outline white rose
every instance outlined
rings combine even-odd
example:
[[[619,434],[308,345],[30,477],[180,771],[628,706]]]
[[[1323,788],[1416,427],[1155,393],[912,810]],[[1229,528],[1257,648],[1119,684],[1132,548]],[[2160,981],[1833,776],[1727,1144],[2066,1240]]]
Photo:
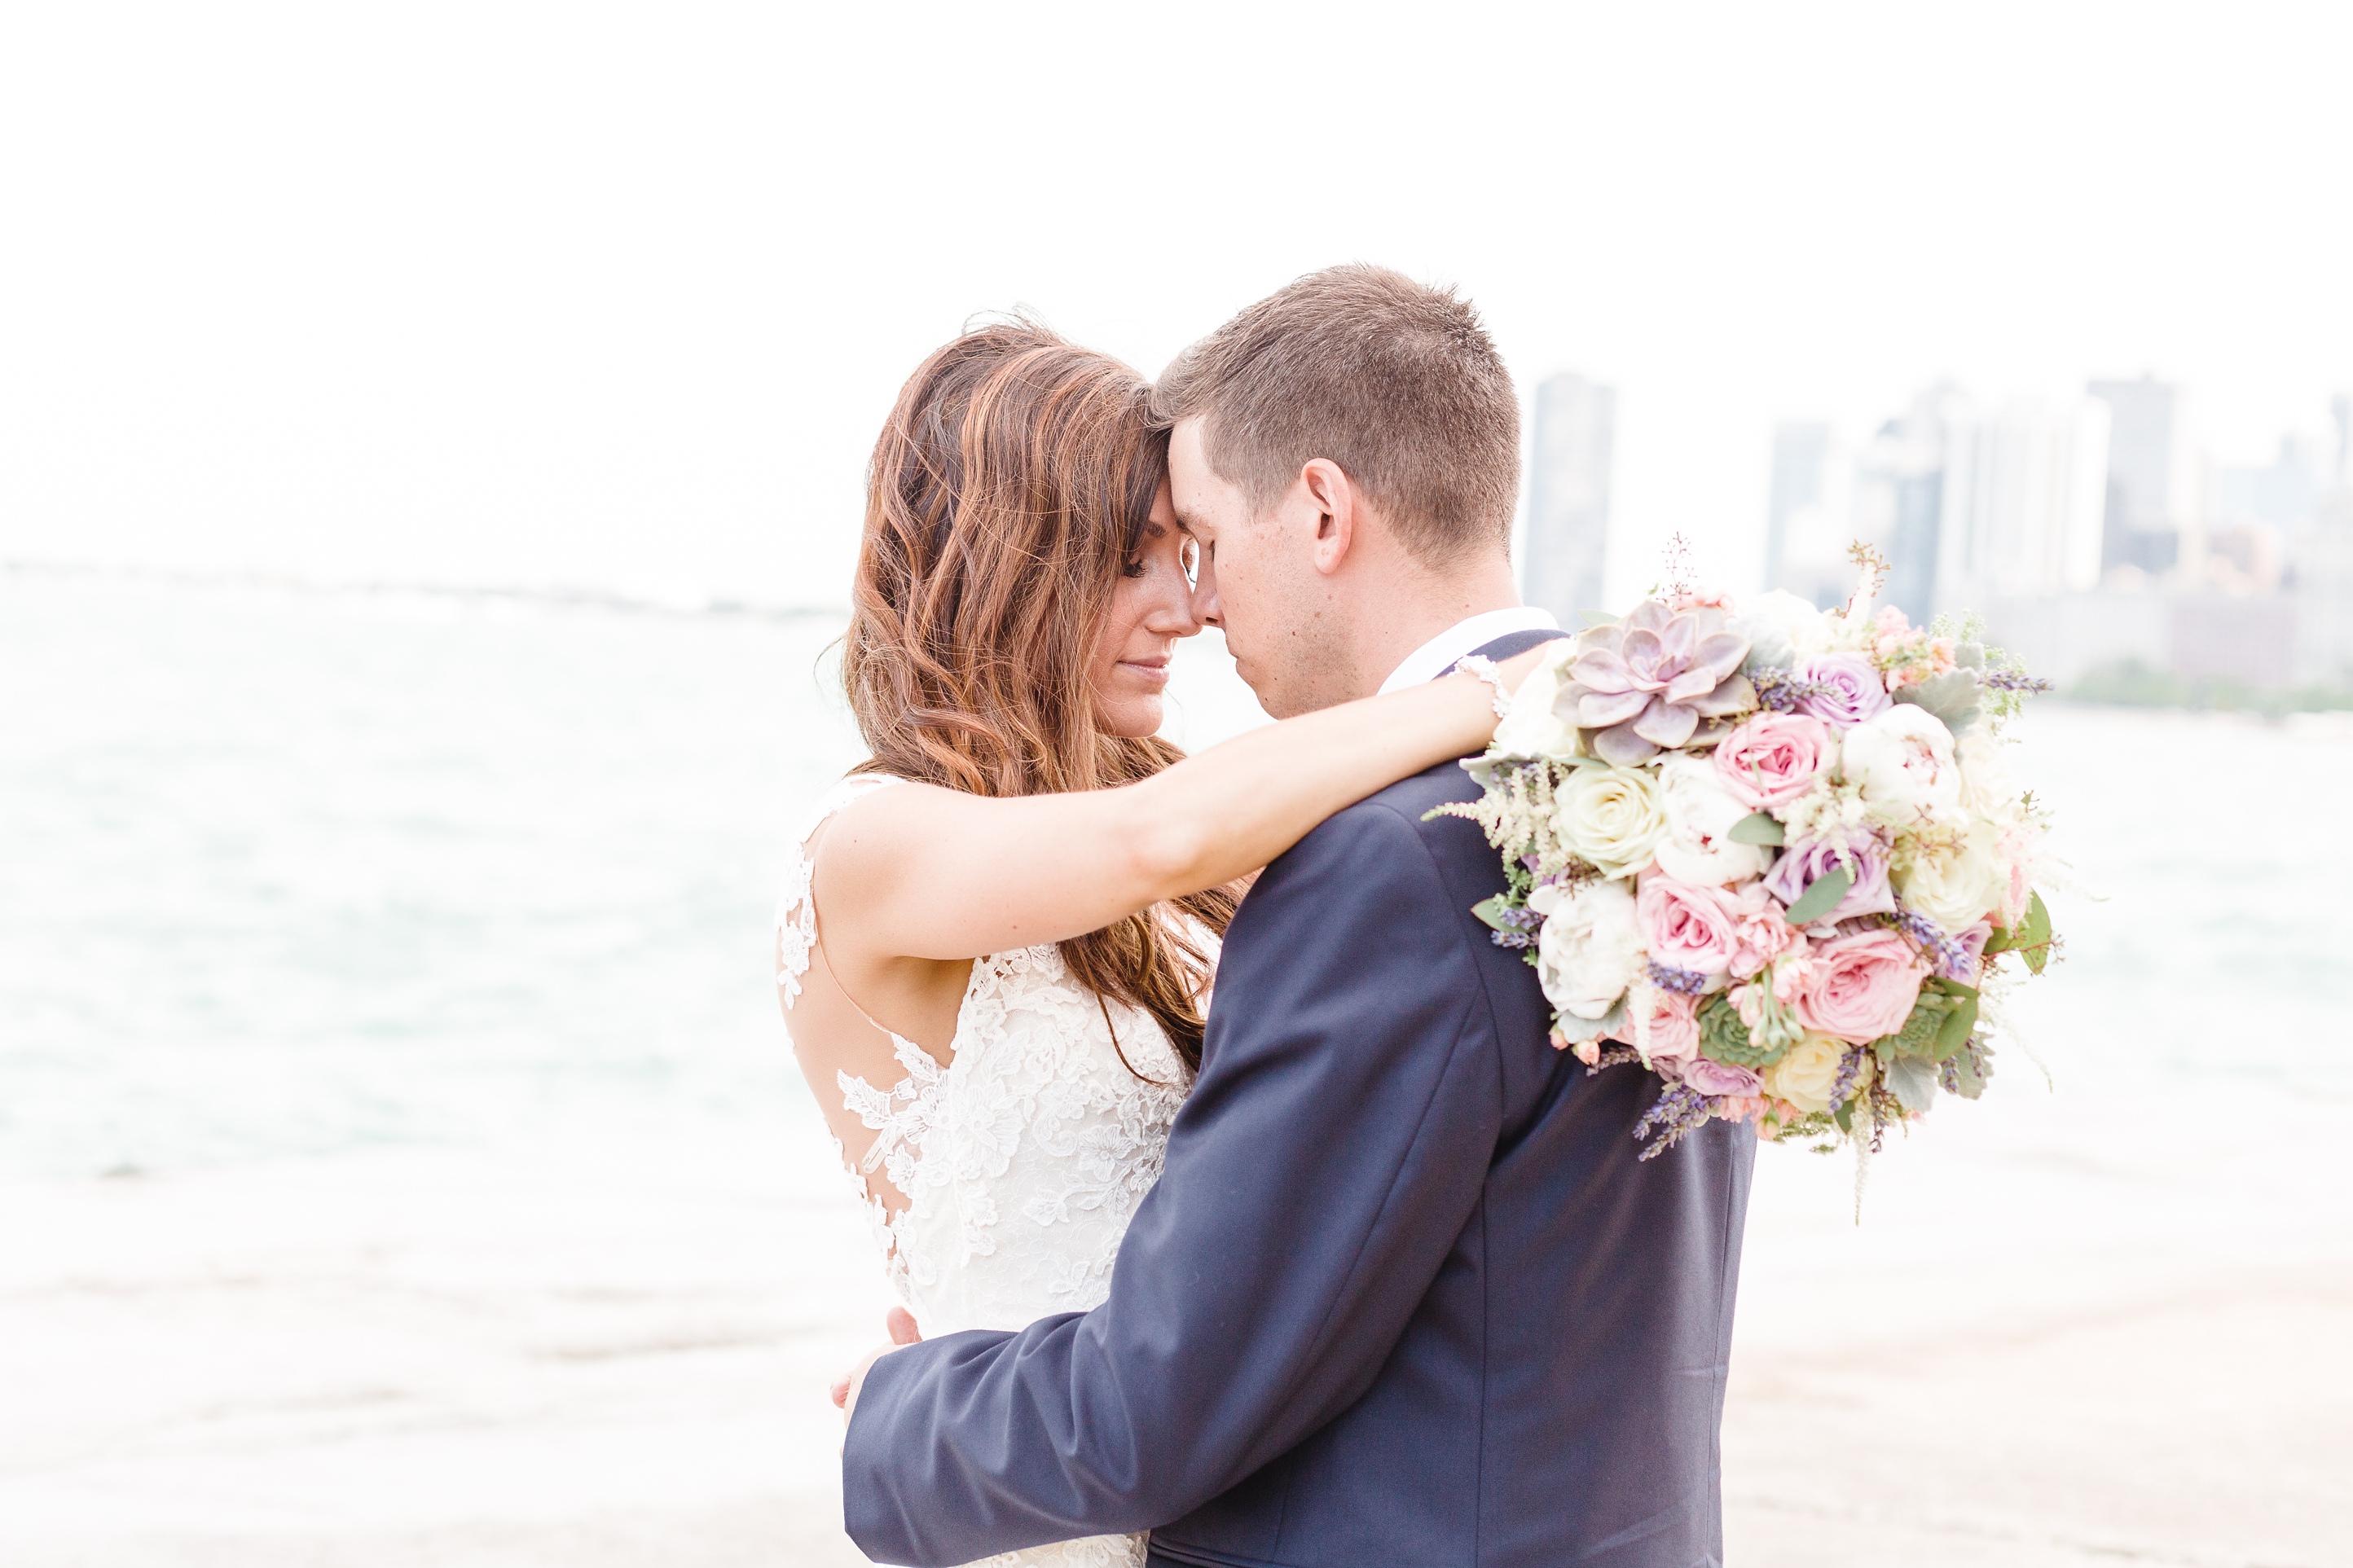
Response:
[[[1960,775],[1959,804],[1968,811],[1997,822],[2009,823],[2019,820],[2021,794],[2007,765],[2004,743],[1988,732],[1983,726],[1976,726],[1957,740],[1954,752]]]
[[[1770,862],[1770,852],[1760,847],[1733,842],[1726,837],[1732,826],[1752,814],[1727,791],[1713,759],[1678,752],[1662,758],[1658,766],[1658,785],[1668,828],[1654,850],[1660,869],[1674,880],[1695,886],[1717,886],[1761,876]]]
[[[1647,767],[1585,766],[1577,768],[1555,796],[1561,837],[1569,848],[1613,878],[1629,876],[1650,863],[1667,826],[1654,773]]]
[[[1862,797],[1876,817],[1900,829],[1957,818],[1961,783],[1950,732],[1941,721],[1915,704],[1898,703],[1844,732],[1841,746],[1841,772],[1847,782],[1859,786]]]
[[[1983,818],[1975,818],[1956,828],[1924,834],[1903,843],[1891,868],[1892,882],[1905,905],[1931,919],[1949,934],[1964,931],[2000,905],[2008,877],[1997,856],[1998,828]]]
[[[1785,591],[1774,590],[1743,602],[1731,627],[1750,638],[1752,664],[1787,668],[1799,657],[1826,651],[1828,645],[1823,614],[1809,602]]]
[[[1762,1076],[1767,1092],[1807,1112],[1829,1111],[1835,1107],[1831,1098],[1848,1048],[1845,1043],[1825,1034],[1809,1033]]]
[[[1555,713],[1555,704],[1576,647],[1574,638],[1560,638],[1547,644],[1537,666],[1525,677],[1510,700],[1508,714],[1498,723],[1493,742],[1494,749],[1514,757],[1565,759],[1577,752],[1577,731]]]
[[[1537,951],[1540,983],[1547,1000],[1562,1012],[1588,1021],[1604,1018],[1644,968],[1644,954],[1635,916],[1635,899],[1621,881],[1604,879],[1586,883],[1568,892],[1556,886],[1539,889],[1530,898],[1529,906],[1546,918],[1539,934]]]

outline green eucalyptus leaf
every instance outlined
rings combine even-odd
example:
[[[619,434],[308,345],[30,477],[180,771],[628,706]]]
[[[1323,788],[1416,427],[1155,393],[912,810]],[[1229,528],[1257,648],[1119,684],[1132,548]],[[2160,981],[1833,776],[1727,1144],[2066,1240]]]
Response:
[[[1812,884],[1787,911],[1787,922],[1793,926],[1803,926],[1822,919],[1841,901],[1852,886],[1853,877],[1844,867],[1833,867]]]
[[[1730,829],[1727,836],[1731,842],[1755,846],[1778,846],[1785,843],[1785,832],[1781,824],[1767,813],[1759,811],[1739,820]]]
[[[1618,625],[1621,618],[1619,615],[1603,610],[1588,609],[1576,612],[1585,627],[1607,626]]]
[[[1520,928],[1510,921],[1510,914],[1514,908],[1507,895],[1496,894],[1473,905],[1471,912],[1493,929],[1504,931],[1516,931]]]
[[[2029,913],[2018,936],[2016,943],[2031,972],[2039,975],[2044,971],[2053,936],[2048,910],[2039,892],[2031,895]]]
[[[1935,1058],[1940,1061],[1949,1058],[1965,1045],[1975,1029],[1978,1018],[1979,1003],[1977,994],[1971,994],[1953,998],[1953,1005],[1945,1017],[1935,1042]]]

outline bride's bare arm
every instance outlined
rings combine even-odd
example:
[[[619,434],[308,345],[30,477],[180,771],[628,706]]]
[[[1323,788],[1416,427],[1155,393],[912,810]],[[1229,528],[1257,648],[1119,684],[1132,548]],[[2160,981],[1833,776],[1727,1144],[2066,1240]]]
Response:
[[[872,961],[902,958],[950,961],[1074,937],[1170,898],[1218,885],[1268,863],[1331,814],[1431,764],[1481,750],[1494,731],[1493,689],[1482,679],[1459,675],[1288,720],[1227,741],[1142,782],[1113,790],[997,799],[913,784],[874,793],[841,813],[824,832],[815,863],[827,946]],[[1514,686],[1540,656],[1534,649],[1501,666],[1505,685]]]

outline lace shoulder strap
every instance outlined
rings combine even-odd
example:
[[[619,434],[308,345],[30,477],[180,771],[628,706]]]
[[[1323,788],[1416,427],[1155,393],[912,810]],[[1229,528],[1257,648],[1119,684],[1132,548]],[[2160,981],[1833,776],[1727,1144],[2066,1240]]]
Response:
[[[794,838],[777,915],[779,967],[777,981],[787,1006],[797,998],[816,940],[816,914],[812,894],[813,864],[808,842],[828,818],[857,800],[881,788],[905,782],[891,774],[854,774],[840,781],[819,799]]]

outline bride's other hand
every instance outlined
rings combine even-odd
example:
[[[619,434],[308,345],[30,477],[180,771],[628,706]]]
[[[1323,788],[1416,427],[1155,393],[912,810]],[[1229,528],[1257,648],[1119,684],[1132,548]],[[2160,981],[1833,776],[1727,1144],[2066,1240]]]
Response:
[[[922,1336],[916,1320],[903,1308],[893,1306],[886,1316],[886,1330],[891,1342],[871,1352],[849,1373],[835,1381],[830,1389],[831,1402],[842,1411],[846,1427],[854,1411],[857,1396],[867,1374],[876,1361],[894,1350],[921,1342]]]

